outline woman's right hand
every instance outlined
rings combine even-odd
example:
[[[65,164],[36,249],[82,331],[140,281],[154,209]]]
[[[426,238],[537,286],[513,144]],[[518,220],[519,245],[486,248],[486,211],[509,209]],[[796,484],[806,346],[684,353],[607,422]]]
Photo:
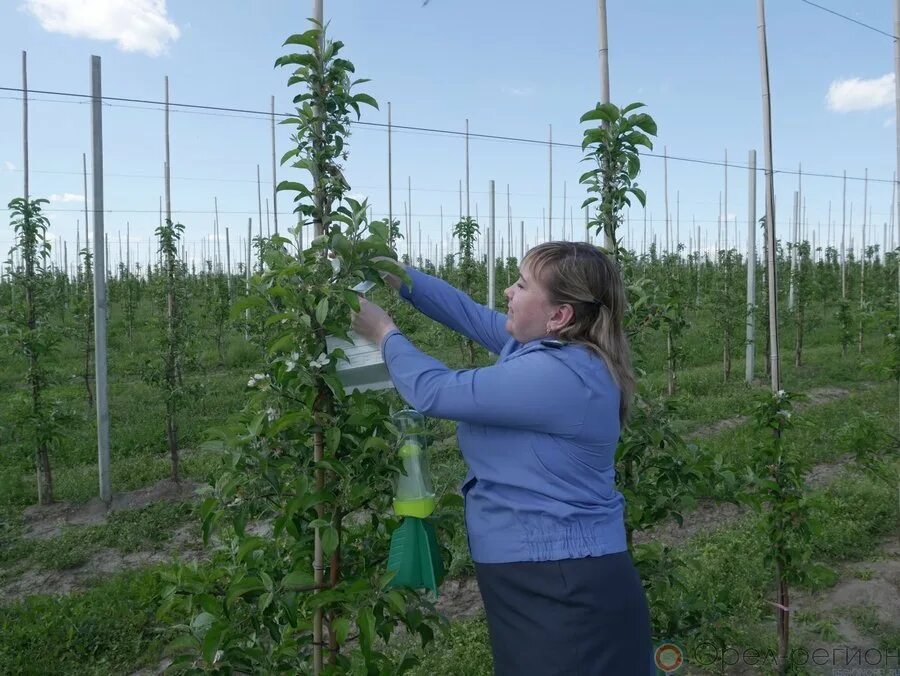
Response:
[[[403,280],[399,276],[383,271],[380,272],[383,279],[395,290],[399,290],[403,284]],[[397,265],[405,270],[407,266],[398,260],[384,256],[379,256],[372,259],[374,261],[387,261]]]

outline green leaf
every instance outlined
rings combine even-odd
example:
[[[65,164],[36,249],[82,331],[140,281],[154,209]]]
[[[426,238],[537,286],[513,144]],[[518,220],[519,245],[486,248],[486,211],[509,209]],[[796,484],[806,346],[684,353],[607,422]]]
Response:
[[[287,590],[297,590],[314,584],[314,578],[311,573],[303,571],[295,570],[287,575],[282,581],[282,587]]]
[[[290,36],[283,44],[283,46],[292,45],[299,45],[308,47],[314,50],[318,47],[319,41],[319,37],[322,32],[320,29],[312,29],[303,33]]]
[[[326,448],[330,454],[337,455],[337,451],[341,440],[341,429],[335,426],[328,429],[325,434]]]
[[[653,146],[652,141],[644,134],[640,132],[632,132],[626,135],[626,140],[633,145],[636,146],[640,145],[652,150]]]
[[[648,134],[656,136],[658,131],[656,122],[647,114],[640,114],[635,116],[634,117],[633,124],[641,129]]]
[[[182,634],[167,644],[164,650],[164,654],[171,654],[177,651],[188,649],[195,651],[199,645],[199,641],[192,635],[188,634]],[[189,654],[187,657],[192,658]]]
[[[313,194],[308,187],[298,182],[292,181],[282,181],[277,184],[276,191],[294,191],[300,193],[301,196],[309,196]]]
[[[334,631],[336,641],[339,646],[344,644],[349,633],[350,624],[348,619],[341,617],[333,620],[332,625],[332,631]]]
[[[316,67],[316,57],[312,54],[298,54],[294,53],[280,57],[275,61],[275,66],[279,67],[287,65],[292,65],[305,66],[312,69]]]
[[[378,109],[378,105],[376,100],[370,95],[361,93],[353,96],[353,100],[358,103],[366,104]]]
[[[237,561],[243,561],[248,554],[258,549],[264,548],[266,545],[266,540],[260,537],[251,537],[244,541],[239,548],[237,554]]]
[[[221,622],[217,622],[209,628],[204,638],[202,651],[203,657],[208,666],[212,666],[215,655],[221,643],[223,633],[228,624]]]
[[[334,527],[330,525],[320,530],[320,536],[324,553],[327,558],[332,555],[337,548],[339,541],[338,533]]]
[[[343,295],[346,302],[353,311],[359,312],[360,308],[359,296],[356,292],[349,290],[345,290]],[[338,356],[337,358],[346,358],[346,354],[342,356]]]
[[[591,180],[592,178],[596,176],[600,173],[598,169],[592,169],[582,174],[579,179],[579,183],[584,183]]]
[[[615,122],[620,114],[618,108],[614,105],[610,103],[600,104],[594,109],[584,114],[580,119],[581,122],[594,121],[599,120],[611,123]]]
[[[319,325],[323,325],[327,318],[329,309],[329,303],[327,298],[322,298],[318,303],[316,307],[315,314],[316,320]]]
[[[336,253],[345,258],[350,256],[352,252],[352,248],[349,240],[341,232],[336,232],[331,239],[331,247]]]
[[[639,188],[635,187],[630,189],[630,192],[635,196],[642,206],[646,206],[646,195],[644,191]]]
[[[262,297],[253,295],[243,297],[237,300],[232,307],[231,314],[231,319],[236,319],[240,317],[241,313],[248,309],[257,308],[266,306],[266,302]]]
[[[391,590],[385,596],[388,604],[397,615],[401,617],[405,617],[406,609],[406,602],[402,594],[395,590]]]
[[[270,355],[289,352],[293,350],[296,346],[297,337],[292,333],[287,333],[271,344],[268,351]]]
[[[343,387],[338,379],[333,374],[323,374],[322,378],[335,398],[340,399],[345,395]]]
[[[192,619],[191,627],[195,635],[200,636],[205,635],[209,628],[215,622],[217,618],[213,615],[207,612],[202,612]]]
[[[363,653],[367,655],[371,650],[375,635],[375,619],[373,611],[370,607],[360,609],[357,620],[357,624],[360,634],[360,642]]]
[[[212,512],[218,504],[218,500],[214,497],[210,497],[205,499],[201,506],[200,510],[200,514],[201,520],[206,519]]]
[[[226,594],[226,603],[229,607],[236,599],[245,595],[265,591],[264,585],[259,578],[251,576],[247,577],[230,586]]]
[[[589,129],[585,131],[582,143],[582,150],[586,149],[588,145],[595,143],[604,143],[607,136],[606,131],[602,129],[598,129]]]
[[[373,221],[368,224],[368,231],[383,241],[387,241],[389,238],[389,230],[386,224],[381,221]]]

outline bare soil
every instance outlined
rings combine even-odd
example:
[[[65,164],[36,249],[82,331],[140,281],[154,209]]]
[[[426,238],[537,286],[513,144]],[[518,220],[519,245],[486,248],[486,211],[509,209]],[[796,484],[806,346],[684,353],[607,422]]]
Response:
[[[34,506],[26,508],[23,514],[25,530],[23,537],[36,539],[57,537],[65,525],[104,525],[110,513],[126,509],[137,509],[165,501],[186,501],[194,498],[201,484],[189,481],[174,482],[167,478],[155,484],[135,490],[114,494],[108,506],[97,497],[86,503],[76,504],[60,502],[45,506]]]

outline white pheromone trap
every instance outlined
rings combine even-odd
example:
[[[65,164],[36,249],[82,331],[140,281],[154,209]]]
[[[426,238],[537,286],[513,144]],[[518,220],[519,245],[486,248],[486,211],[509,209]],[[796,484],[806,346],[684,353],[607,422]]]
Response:
[[[352,343],[333,336],[326,336],[326,342],[329,353],[335,349],[343,349],[347,360],[338,360],[336,366],[337,376],[346,392],[389,389],[394,387],[378,345],[369,341],[351,330],[348,334]],[[374,282],[364,281],[351,289],[363,295],[375,286]]]

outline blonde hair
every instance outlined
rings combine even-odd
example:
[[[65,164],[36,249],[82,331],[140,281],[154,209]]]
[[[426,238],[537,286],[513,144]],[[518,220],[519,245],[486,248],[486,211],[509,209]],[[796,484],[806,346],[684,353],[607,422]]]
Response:
[[[557,305],[570,304],[575,312],[572,322],[558,332],[559,339],[584,345],[603,359],[612,377],[620,390],[620,422],[624,424],[635,389],[635,378],[631,363],[630,350],[624,330],[623,321],[627,300],[619,266],[597,247],[587,243],[556,241],[538,245],[529,250],[522,262],[523,267],[529,265],[532,274],[541,284],[546,291],[550,302]]]

